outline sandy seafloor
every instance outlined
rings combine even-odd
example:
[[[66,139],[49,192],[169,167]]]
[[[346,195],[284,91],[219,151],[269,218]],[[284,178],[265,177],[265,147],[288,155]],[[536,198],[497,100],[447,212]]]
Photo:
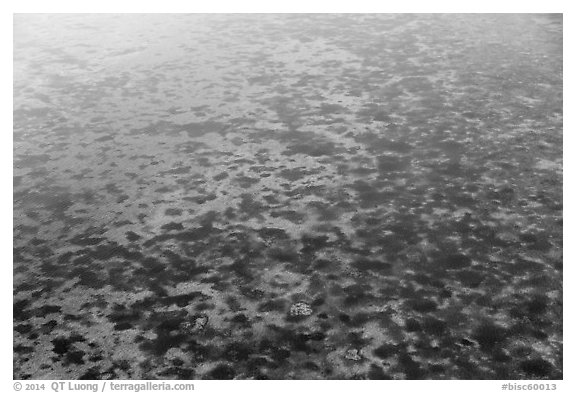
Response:
[[[506,15],[16,15],[14,33],[14,379],[562,379],[562,16]]]

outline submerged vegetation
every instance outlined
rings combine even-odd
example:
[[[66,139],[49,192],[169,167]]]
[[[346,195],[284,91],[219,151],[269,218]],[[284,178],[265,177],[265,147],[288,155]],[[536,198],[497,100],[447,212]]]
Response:
[[[510,379],[562,379],[562,19],[557,15],[21,15],[15,17],[14,90],[14,378],[85,379]]]

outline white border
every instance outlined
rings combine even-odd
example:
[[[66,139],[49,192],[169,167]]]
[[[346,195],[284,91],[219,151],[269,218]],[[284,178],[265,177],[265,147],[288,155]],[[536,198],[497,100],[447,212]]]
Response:
[[[454,0],[411,0],[389,1],[363,0],[287,0],[279,2],[262,0],[212,0],[198,1],[174,0],[146,0],[138,1],[102,0],[87,2],[75,0],[23,0],[12,2],[9,8],[10,12],[53,13],[69,13],[74,12],[93,13],[121,13],[125,12],[138,13],[258,13],[399,13],[417,12],[434,13],[448,12],[453,13],[474,13],[478,12],[491,13],[507,12],[512,13],[552,13],[565,12],[569,0],[524,1],[496,0],[462,1]]]
[[[2,197],[0,249],[2,253],[0,260],[0,275],[2,282],[0,337],[0,391],[13,392],[12,369],[12,198],[12,29],[13,13],[66,13],[70,12],[99,13],[182,13],[186,12],[207,13],[308,13],[325,12],[336,13],[381,12],[390,13],[413,12],[564,13],[564,131],[564,151],[571,153],[576,145],[576,137],[573,133],[574,87],[573,73],[576,68],[574,57],[575,18],[568,0],[523,1],[483,0],[470,1],[422,0],[381,1],[363,0],[335,1],[286,0],[279,3],[268,0],[236,0],[180,1],[166,0],[121,2],[117,0],[102,0],[87,2],[68,0],[25,0],[1,5],[0,38],[2,45],[2,76],[1,80],[2,104],[2,129],[0,133]],[[359,388],[365,391],[429,390],[447,392],[500,392],[503,381],[232,381],[196,381],[196,391],[268,391],[272,389],[282,391],[324,389],[339,391],[348,391]],[[575,207],[569,203],[575,196],[572,176],[575,163],[572,154],[566,154],[564,160],[564,203],[564,239],[565,249],[564,280],[565,298],[569,303],[564,309],[564,381],[547,381],[558,385],[558,391],[576,391],[573,356],[575,347],[571,334],[576,326],[570,300],[576,295],[573,285],[575,256],[573,244]]]

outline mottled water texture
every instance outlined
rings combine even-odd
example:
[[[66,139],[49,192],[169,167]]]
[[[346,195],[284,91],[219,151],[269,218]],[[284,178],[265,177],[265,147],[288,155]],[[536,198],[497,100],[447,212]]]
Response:
[[[559,15],[16,15],[14,33],[14,378],[89,379],[562,379],[562,19]]]

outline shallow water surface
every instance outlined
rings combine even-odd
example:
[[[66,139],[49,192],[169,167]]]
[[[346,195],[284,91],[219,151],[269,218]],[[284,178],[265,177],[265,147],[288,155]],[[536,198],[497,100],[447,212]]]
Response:
[[[14,378],[23,379],[553,379],[562,378],[562,21],[561,15],[187,15],[15,15],[14,26]]]

